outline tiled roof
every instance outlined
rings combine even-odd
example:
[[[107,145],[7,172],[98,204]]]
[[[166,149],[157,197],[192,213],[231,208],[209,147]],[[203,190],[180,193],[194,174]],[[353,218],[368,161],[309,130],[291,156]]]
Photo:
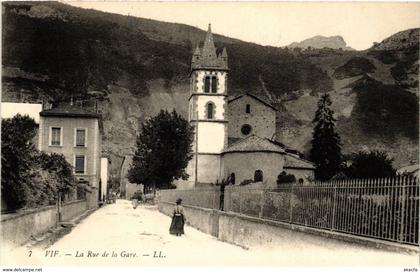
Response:
[[[255,135],[251,135],[241,140],[236,142],[228,147],[224,150],[224,153],[239,152],[273,152],[285,154],[285,150],[278,145],[277,145],[273,143],[269,140],[265,138],[261,138]]]
[[[310,162],[303,159],[299,158],[295,155],[290,154],[288,153],[285,157],[285,161],[284,168],[300,168],[311,169],[315,169],[314,164]]]
[[[247,93],[239,95],[233,98],[228,100],[228,103],[230,103],[236,100],[245,96],[248,96],[254,99],[271,108],[276,111],[279,111],[276,108],[269,103],[265,101],[259,97],[249,92],[247,92]]]
[[[101,116],[100,114],[93,112],[81,107],[73,105],[67,104],[62,104],[52,109],[50,109],[41,111],[39,116],[47,116],[68,117],[77,117],[96,118],[100,118]]]

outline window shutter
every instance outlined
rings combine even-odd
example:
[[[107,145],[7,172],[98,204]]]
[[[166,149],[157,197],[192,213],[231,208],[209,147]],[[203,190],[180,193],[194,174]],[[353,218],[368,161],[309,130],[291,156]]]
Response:
[[[75,173],[79,173],[83,174],[85,171],[84,167],[85,163],[85,156],[76,156],[75,163]]]
[[[77,129],[76,132],[76,146],[85,146],[85,141],[86,131],[83,129]]]

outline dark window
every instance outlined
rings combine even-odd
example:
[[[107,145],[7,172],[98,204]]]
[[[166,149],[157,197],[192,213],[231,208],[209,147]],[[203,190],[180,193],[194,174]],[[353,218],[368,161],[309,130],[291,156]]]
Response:
[[[254,174],[254,181],[257,182],[262,182],[263,180],[263,172],[260,170],[256,170]]]
[[[212,84],[212,91],[210,92],[214,93],[217,93],[217,77],[213,76],[212,79],[211,86]]]
[[[51,145],[61,146],[61,128],[57,127],[53,127],[51,130]]]
[[[235,173],[231,173],[230,178],[230,183],[233,185],[235,185]]]
[[[208,103],[210,104],[207,104],[207,119],[213,119],[213,115],[214,105],[212,103]]]
[[[82,174],[86,173],[85,172],[85,156],[76,156],[75,161],[75,173]]]
[[[246,124],[242,126],[241,131],[243,135],[249,135],[252,131],[252,127],[250,125]]]
[[[80,147],[84,147],[85,145],[86,130],[84,129],[77,129],[76,132],[76,146]]]
[[[210,77],[206,76],[208,77],[205,77],[204,91],[205,93],[209,93],[210,91]]]
[[[251,109],[250,104],[247,104],[246,107],[246,113],[250,113],[251,111]]]

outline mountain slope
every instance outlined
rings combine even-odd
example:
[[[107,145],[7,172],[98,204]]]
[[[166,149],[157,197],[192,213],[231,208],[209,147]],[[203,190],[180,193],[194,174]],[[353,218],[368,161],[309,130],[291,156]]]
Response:
[[[205,38],[205,32],[193,27],[76,8],[56,2],[3,2],[3,44],[2,95],[3,101],[38,101],[44,96],[56,101],[69,101],[71,95],[88,106],[97,100],[103,112],[105,129],[104,150],[111,153],[113,172],[117,169],[122,156],[132,154],[139,125],[145,118],[155,115],[161,108],[174,109],[187,117],[187,101],[189,89],[189,72],[192,49]],[[215,35],[216,46],[220,49],[226,45],[229,57],[229,95],[251,91],[259,94],[279,108],[280,112],[277,122],[277,135],[279,140],[292,147],[308,151],[312,130],[312,120],[319,92],[330,92],[338,120],[338,129],[343,140],[343,150],[347,153],[366,148],[386,149],[396,160],[396,165],[402,165],[417,157],[417,145],[418,115],[418,98],[414,94],[418,89],[418,81],[412,79],[418,70],[418,46],[403,46],[390,50],[347,51],[330,49],[294,50],[263,46],[221,36]],[[372,92],[364,85],[373,80],[379,84],[381,93]],[[386,119],[377,119],[383,113],[394,121],[392,127],[387,127]],[[400,98],[399,106],[394,107],[388,103]],[[377,105],[377,110],[365,106],[370,103]],[[380,102],[382,92],[387,102]],[[403,110],[403,105],[407,105],[411,109]]]

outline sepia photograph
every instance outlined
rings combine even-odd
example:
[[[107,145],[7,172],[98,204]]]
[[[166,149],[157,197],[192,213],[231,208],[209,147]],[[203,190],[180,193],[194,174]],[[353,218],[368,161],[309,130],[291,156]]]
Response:
[[[3,1],[1,17],[1,171],[0,266],[3,271],[49,271],[48,267],[87,271],[101,267],[125,269],[136,267],[260,267],[343,268],[394,268],[398,271],[416,272],[419,268],[419,79],[420,2],[264,2],[50,1]]]

